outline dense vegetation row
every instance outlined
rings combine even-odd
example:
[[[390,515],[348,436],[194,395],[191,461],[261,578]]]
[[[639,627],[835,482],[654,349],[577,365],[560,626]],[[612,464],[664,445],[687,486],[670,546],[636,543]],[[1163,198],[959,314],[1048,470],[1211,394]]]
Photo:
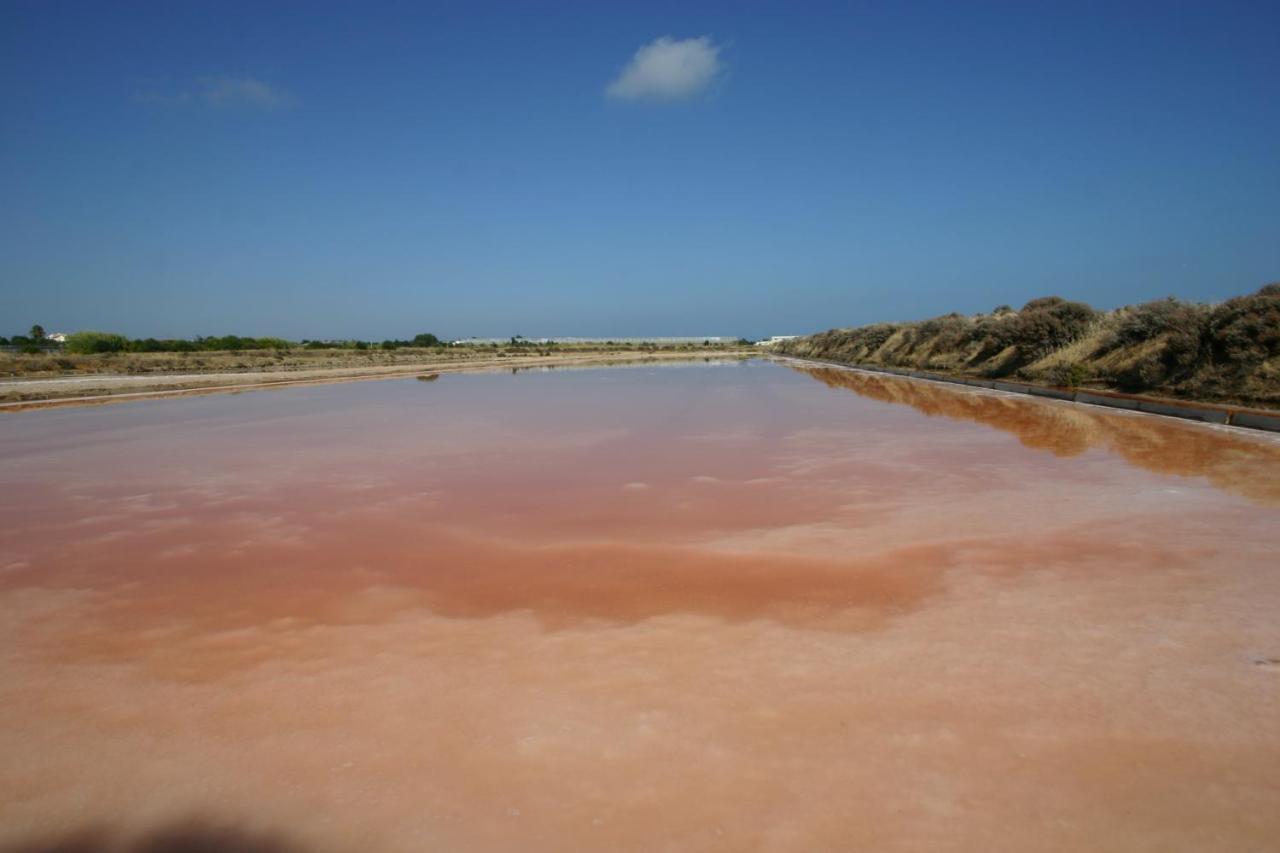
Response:
[[[1003,305],[986,314],[968,316],[953,314],[917,322],[885,323],[830,331],[779,343],[775,352],[856,364],[907,367],[996,378],[1011,376],[1055,385],[1105,387],[1131,392],[1280,406],[1280,283],[1267,285],[1255,293],[1212,305],[1187,302],[1171,298],[1110,311],[1098,311],[1086,304],[1053,296],[1032,300],[1019,311]]]
[[[277,351],[300,349],[393,350],[404,348],[441,348],[453,345],[430,333],[421,333],[410,339],[390,339],[379,341],[347,340],[307,340],[295,341],[274,337],[217,336],[183,339],[129,338],[118,333],[83,331],[66,335],[63,342],[48,337],[41,326],[34,326],[29,334],[7,338],[0,336],[0,346],[7,346],[31,353],[53,350],[82,355],[112,353],[181,353],[204,352]],[[528,339],[518,335],[506,341],[462,342],[461,346],[474,347],[552,350],[564,347],[575,348],[586,345],[655,347],[659,344],[620,343],[612,340],[586,344],[562,343],[541,339]],[[733,346],[746,346],[751,342],[741,337]],[[713,346],[712,340],[704,340],[703,346]]]
[[[409,340],[362,341],[358,340],[305,340],[297,342],[275,337],[250,337],[233,335],[202,337],[191,339],[168,339],[144,338],[132,339],[117,333],[86,331],[69,334],[64,341],[55,343],[46,334],[42,327],[37,325],[26,335],[16,335],[10,338],[0,337],[0,344],[35,351],[55,346],[68,352],[78,354],[133,352],[197,352],[259,350],[284,350],[297,348],[320,349],[394,349],[408,347],[431,348],[447,345],[434,334],[422,333]]]

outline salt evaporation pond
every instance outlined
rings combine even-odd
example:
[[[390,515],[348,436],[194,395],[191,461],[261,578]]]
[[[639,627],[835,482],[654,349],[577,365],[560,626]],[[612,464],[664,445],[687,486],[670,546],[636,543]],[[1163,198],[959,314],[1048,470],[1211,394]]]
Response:
[[[0,850],[39,849],[72,836],[84,851],[139,837],[241,850],[1274,850],[1280,834],[1280,452],[1275,439],[1157,418],[847,371],[753,362],[376,381],[5,415],[0,426]]]

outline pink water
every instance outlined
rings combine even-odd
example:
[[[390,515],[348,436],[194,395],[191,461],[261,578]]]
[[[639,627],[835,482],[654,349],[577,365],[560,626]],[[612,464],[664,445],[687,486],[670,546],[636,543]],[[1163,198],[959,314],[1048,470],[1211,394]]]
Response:
[[[0,849],[36,850],[73,836],[85,851],[144,837],[133,849],[196,849],[199,842],[252,850],[1233,850],[1274,850],[1280,832],[1280,445],[1275,439],[1162,419],[831,369],[801,371],[762,362],[392,380],[8,415],[0,426]]]

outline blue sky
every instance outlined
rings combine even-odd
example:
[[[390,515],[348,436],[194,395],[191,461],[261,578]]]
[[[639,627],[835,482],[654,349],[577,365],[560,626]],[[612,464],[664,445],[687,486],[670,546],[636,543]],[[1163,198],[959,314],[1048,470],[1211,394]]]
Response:
[[[0,8],[0,311],[8,335],[39,321],[50,329],[100,328],[136,335],[275,334],[293,337],[401,337],[428,330],[444,335],[778,334],[992,307],[1056,293],[1107,307],[1171,295],[1210,301],[1253,290],[1280,275],[1280,3],[1210,3],[551,4],[73,3],[7,1]]]

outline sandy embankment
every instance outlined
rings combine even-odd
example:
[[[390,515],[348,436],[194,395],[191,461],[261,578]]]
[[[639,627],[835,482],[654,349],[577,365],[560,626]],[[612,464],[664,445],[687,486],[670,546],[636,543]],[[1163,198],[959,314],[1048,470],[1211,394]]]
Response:
[[[39,379],[17,379],[0,382],[0,411],[9,411],[199,394],[246,391],[309,384],[390,378],[436,373],[565,366],[580,366],[658,361],[683,361],[748,357],[752,353],[675,351],[640,353],[563,353],[543,356],[480,357],[472,360],[429,361],[402,365],[267,371],[127,375],[84,375]]]

